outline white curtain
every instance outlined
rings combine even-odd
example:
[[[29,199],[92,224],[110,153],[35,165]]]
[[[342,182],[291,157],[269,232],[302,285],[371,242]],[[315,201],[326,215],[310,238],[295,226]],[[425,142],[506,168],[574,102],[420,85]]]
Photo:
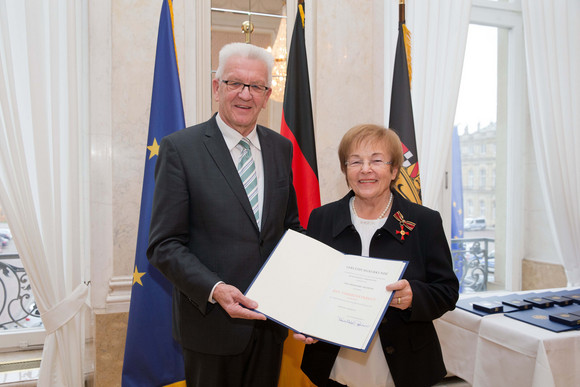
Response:
[[[451,152],[451,138],[460,84],[471,11],[471,0],[407,0],[407,24],[412,34],[412,98],[419,159],[423,205],[440,210],[445,207],[444,199],[445,173]]]
[[[85,106],[82,102],[86,94],[83,79],[86,75],[86,62],[83,54],[86,44],[86,22],[82,20],[86,12],[86,1],[0,1],[0,201],[5,212],[20,256],[31,283],[35,299],[47,333],[41,365],[38,386],[83,386],[84,323],[83,313],[89,287],[82,282],[86,247],[82,232],[86,230],[82,210],[83,182],[81,178],[81,148]]]
[[[532,135],[539,171],[539,183],[543,192],[547,210],[545,216],[551,227],[557,251],[565,269],[569,286],[580,286],[580,21],[580,0],[522,0],[522,7]]]
[[[447,163],[451,153],[451,138],[460,84],[471,9],[471,0],[406,0],[406,24],[411,33],[412,78],[411,92],[418,152],[423,204],[429,207],[440,210],[445,207],[444,196],[445,174]],[[392,81],[392,68],[394,61],[398,15],[398,2],[392,2],[388,12],[385,29],[387,33],[385,40],[386,60],[385,83]],[[385,97],[386,103],[385,110],[388,117],[391,92],[387,92]],[[390,84],[385,90],[391,90]],[[389,59],[388,53],[393,53]]]

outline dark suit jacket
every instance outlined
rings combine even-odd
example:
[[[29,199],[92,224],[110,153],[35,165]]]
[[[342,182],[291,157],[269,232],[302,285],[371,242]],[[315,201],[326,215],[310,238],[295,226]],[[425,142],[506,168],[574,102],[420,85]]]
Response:
[[[403,277],[408,280],[413,292],[412,309],[403,310],[389,307],[378,330],[386,359],[396,386],[431,386],[443,378],[446,372],[437,335],[432,321],[448,311],[454,309],[458,296],[459,283],[453,271],[450,251],[438,212],[410,202],[395,192],[391,212],[384,226],[375,233],[371,242],[369,256],[410,261]],[[349,206],[351,192],[342,199],[319,208],[311,213],[307,230],[307,234],[344,253],[361,254],[361,240],[351,221]],[[326,384],[340,347],[322,342],[306,346],[301,367],[309,378],[320,387]],[[401,241],[400,225],[393,215],[399,211],[403,214],[404,219],[416,223],[415,228]]]
[[[151,263],[163,273],[174,285],[173,304],[173,329],[175,338],[186,348],[199,352],[218,355],[230,355],[242,352],[248,343],[254,326],[254,320],[233,319],[217,304],[208,303],[208,297],[213,287],[219,280],[245,291],[287,228],[300,229],[291,165],[292,159],[292,145],[286,138],[264,127],[258,126],[257,130],[261,145],[264,170],[264,191],[261,233],[258,228],[244,188],[214,115],[209,121],[182,130],[167,136],[162,140],[155,171],[155,189],[147,255]],[[281,341],[287,336],[287,329],[279,327]]]

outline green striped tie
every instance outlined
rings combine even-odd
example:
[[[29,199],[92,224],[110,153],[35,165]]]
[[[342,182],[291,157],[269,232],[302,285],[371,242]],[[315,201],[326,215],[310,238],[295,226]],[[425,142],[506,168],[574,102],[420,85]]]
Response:
[[[245,189],[257,222],[259,224],[258,188],[256,171],[250,148],[249,141],[246,137],[241,139],[238,145],[242,146],[242,151],[239,163],[238,164],[237,169]]]

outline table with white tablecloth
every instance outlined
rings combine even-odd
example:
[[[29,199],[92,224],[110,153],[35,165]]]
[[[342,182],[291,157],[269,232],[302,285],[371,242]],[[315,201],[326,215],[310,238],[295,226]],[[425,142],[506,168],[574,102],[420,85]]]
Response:
[[[521,386],[556,387],[580,386],[580,330],[575,330],[557,333],[507,317],[502,313],[481,316],[461,309],[455,309],[434,322],[441,342],[444,359],[448,372],[461,378],[475,387],[488,386],[504,386],[517,387]]]

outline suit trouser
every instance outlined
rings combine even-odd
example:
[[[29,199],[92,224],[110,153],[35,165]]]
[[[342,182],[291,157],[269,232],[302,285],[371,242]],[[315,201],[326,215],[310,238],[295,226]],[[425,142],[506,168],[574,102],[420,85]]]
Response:
[[[246,349],[240,354],[223,356],[200,353],[183,348],[186,381],[188,387],[273,387],[277,386],[281,364],[283,347],[283,340],[280,342],[279,327],[271,321],[256,321],[252,336]]]

